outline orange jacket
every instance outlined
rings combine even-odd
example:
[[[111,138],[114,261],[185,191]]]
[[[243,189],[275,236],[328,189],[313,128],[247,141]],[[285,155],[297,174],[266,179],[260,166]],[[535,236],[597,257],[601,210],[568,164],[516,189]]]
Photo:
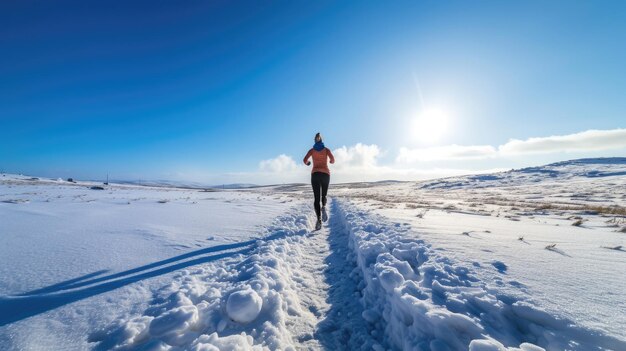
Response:
[[[325,148],[320,151],[314,150],[316,149],[311,148],[306,155],[302,161],[307,165],[309,157],[313,157],[313,164],[312,173],[318,172],[322,172],[330,175],[330,170],[329,170],[327,161],[330,159],[330,163],[334,164],[335,160],[333,155],[330,150],[331,149]]]

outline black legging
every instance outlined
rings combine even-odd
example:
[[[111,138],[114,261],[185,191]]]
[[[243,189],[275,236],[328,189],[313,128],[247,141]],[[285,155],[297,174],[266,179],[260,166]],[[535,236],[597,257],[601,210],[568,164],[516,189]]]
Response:
[[[326,206],[326,197],[329,185],[330,175],[326,173],[320,172],[316,172],[311,174],[311,182],[314,194],[315,199],[314,206],[316,214],[319,220],[321,216],[320,195],[321,191],[321,198],[322,206]]]

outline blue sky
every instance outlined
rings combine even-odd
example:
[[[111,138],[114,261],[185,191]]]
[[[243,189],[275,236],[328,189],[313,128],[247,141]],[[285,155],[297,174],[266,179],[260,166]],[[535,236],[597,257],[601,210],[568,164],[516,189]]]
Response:
[[[509,168],[580,157],[621,156],[626,150],[626,98],[626,3],[619,1],[534,1],[260,2],[201,1],[49,2],[20,1],[0,3],[0,167],[3,171],[47,176],[98,179],[109,173],[117,179],[167,179],[212,182],[245,182],[264,183],[306,180],[306,169],[298,164],[318,131],[322,131],[327,145],[341,154],[337,167],[338,180],[412,179],[471,171]],[[510,139],[523,142],[512,149]],[[440,125],[432,120],[441,118],[447,123]]]

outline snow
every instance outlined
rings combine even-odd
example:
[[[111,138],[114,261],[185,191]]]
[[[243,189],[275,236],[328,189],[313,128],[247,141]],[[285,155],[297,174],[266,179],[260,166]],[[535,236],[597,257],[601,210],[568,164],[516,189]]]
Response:
[[[75,349],[88,349],[90,345],[87,336],[93,330],[145,309],[152,297],[153,290],[171,279],[171,275],[192,266],[221,259],[249,249],[278,215],[300,202],[292,196],[270,196],[238,191],[205,191],[169,188],[157,188],[112,184],[103,191],[91,190],[92,182],[69,182],[7,175],[0,179],[0,292],[0,342],[10,349],[38,349],[51,347],[63,350],[69,343]],[[137,327],[130,326],[128,332],[137,334]],[[189,315],[184,308],[177,313]]]
[[[346,226],[350,232],[350,245],[356,255],[356,261],[366,285],[362,291],[362,303],[370,315],[381,316],[384,322],[374,326],[384,338],[379,342],[397,349],[462,349],[474,342],[478,350],[488,344],[501,350],[499,343],[521,349],[521,344],[537,344],[546,349],[561,350],[575,348],[586,350],[605,348],[618,349],[626,344],[616,339],[604,336],[592,330],[573,326],[575,322],[550,315],[521,298],[491,287],[474,274],[475,269],[450,259],[421,240],[412,240],[410,227],[399,222],[391,223],[347,204],[341,204],[340,217],[346,219]],[[479,341],[486,337],[497,341]]]
[[[476,339],[471,342],[469,346],[469,351],[499,351],[506,350],[508,349],[498,342],[493,340],[481,339]],[[530,344],[526,343],[522,343],[519,348],[509,348],[509,350],[534,351],[540,351],[544,349],[535,345]]]
[[[228,316],[233,320],[240,323],[248,323],[256,319],[260,312],[263,302],[260,296],[253,290],[249,288],[246,288],[230,294],[227,300],[226,309]]]
[[[386,182],[330,185],[329,221],[315,232],[309,186],[299,184],[219,191],[113,184],[98,191],[89,189],[97,183],[63,181],[8,175],[0,178],[0,343],[9,350],[69,349],[102,350],[313,350],[626,350],[626,282],[623,278],[626,217],[626,158],[578,160],[487,175],[458,177],[421,182]]]
[[[238,335],[232,335],[223,337],[219,337],[216,332],[208,336],[204,335],[197,341],[192,350],[197,351],[240,351],[257,350],[261,348],[253,346],[253,338],[244,334]]]
[[[600,179],[588,176],[594,170],[609,173],[622,173],[626,168],[626,159],[594,160],[580,160],[541,167],[497,174],[497,184],[488,185],[466,180],[472,177],[455,177],[451,188],[433,189],[423,186],[430,184],[442,184],[442,180],[419,183],[408,183],[389,188],[368,189],[365,196],[385,200],[377,202],[360,199],[361,195],[353,194],[359,204],[393,220],[410,224],[418,237],[444,252],[447,258],[479,268],[475,274],[493,288],[513,296],[527,298],[551,314],[560,315],[588,328],[605,330],[623,340],[626,336],[623,327],[626,323],[625,311],[614,306],[626,306],[626,283],[619,273],[626,271],[626,262],[622,251],[606,249],[623,246],[626,238],[620,230],[626,225],[624,208],[626,204],[625,176],[613,176]],[[571,226],[578,219],[583,221],[582,226]],[[543,174],[543,178],[537,178],[537,174]],[[554,249],[545,249],[554,244]]]
[[[115,322],[92,335],[91,341],[105,343],[110,347],[118,349],[130,348],[147,343],[182,347],[232,347],[236,349],[250,349],[253,344],[258,350],[261,344],[266,349],[289,349],[293,342],[286,324],[291,315],[303,314],[290,277],[290,247],[300,245],[303,236],[308,233],[309,219],[299,214],[301,207],[289,214],[279,217],[263,237],[256,241],[253,248],[248,252],[200,266],[193,270],[183,270],[172,278],[172,282],[160,288],[148,307],[138,316]],[[148,329],[148,340],[135,340],[133,335],[123,331],[135,328],[138,323],[144,323],[139,329]]]

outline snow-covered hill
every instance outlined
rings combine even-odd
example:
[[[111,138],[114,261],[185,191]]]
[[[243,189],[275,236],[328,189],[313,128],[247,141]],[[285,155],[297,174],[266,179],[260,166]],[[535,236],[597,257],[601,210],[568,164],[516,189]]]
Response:
[[[331,185],[330,219],[319,232],[312,231],[311,191],[307,184],[206,192],[201,190],[112,184],[103,190],[93,190],[94,183],[73,183],[4,174],[0,182],[0,345],[9,350],[69,349],[122,350],[318,350],[514,350],[626,350],[626,249],[626,158],[576,160],[494,174],[448,178],[423,182],[387,182]]]
[[[531,183],[555,180],[563,181],[568,180],[578,180],[588,178],[622,176],[626,176],[626,157],[616,157],[614,158],[595,158],[564,161],[537,167],[530,167],[498,173],[455,177],[441,179],[423,182],[422,187],[430,189],[445,188],[463,188],[474,187],[472,188],[532,184]]]
[[[155,187],[178,188],[193,189],[235,189],[252,188],[257,187],[260,185],[245,183],[237,183],[213,185],[209,185],[199,182],[168,181],[166,180],[155,180],[151,181],[135,180],[131,181],[127,180],[119,180],[114,183],[121,184],[140,185],[144,186]]]

